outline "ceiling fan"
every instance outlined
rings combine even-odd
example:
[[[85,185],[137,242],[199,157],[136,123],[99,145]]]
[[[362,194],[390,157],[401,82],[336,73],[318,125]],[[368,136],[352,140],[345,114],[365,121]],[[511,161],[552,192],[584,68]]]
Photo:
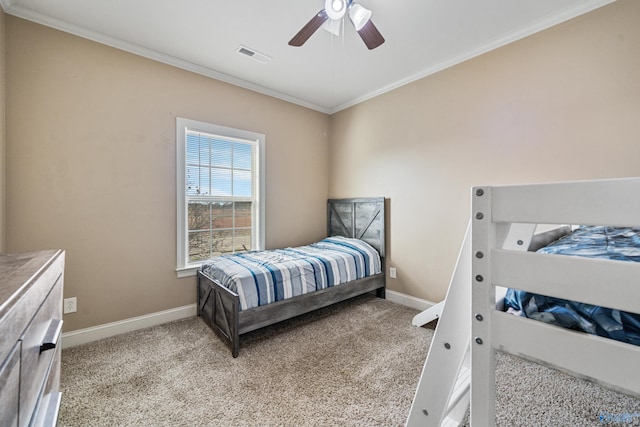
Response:
[[[344,15],[348,13],[350,19],[355,28],[367,47],[371,50],[383,44],[385,40],[377,28],[370,19],[372,12],[358,4],[353,0],[325,0],[325,8],[319,12],[287,43],[292,46],[302,46],[315,32],[319,28],[329,19],[329,24],[338,23],[343,19]],[[333,29],[329,28],[328,30],[335,34],[337,25],[333,25]]]

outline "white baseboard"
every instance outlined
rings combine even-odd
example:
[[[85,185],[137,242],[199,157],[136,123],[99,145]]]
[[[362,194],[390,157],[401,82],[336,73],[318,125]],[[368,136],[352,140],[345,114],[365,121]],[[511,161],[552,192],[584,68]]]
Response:
[[[437,304],[437,303],[415,297],[398,292],[387,289],[386,292],[386,299],[395,303],[419,310],[423,311]]]
[[[67,332],[62,334],[62,349],[67,348],[95,341],[124,333],[194,316],[196,315],[196,304],[189,305],[175,308],[132,318],[78,330]]]
[[[193,304],[185,306],[132,318],[78,330],[67,332],[62,334],[62,349],[67,348],[95,341],[124,333],[194,316],[196,315],[196,304]],[[386,299],[399,304],[422,311],[434,306],[436,303],[397,292],[396,291],[386,290]]]

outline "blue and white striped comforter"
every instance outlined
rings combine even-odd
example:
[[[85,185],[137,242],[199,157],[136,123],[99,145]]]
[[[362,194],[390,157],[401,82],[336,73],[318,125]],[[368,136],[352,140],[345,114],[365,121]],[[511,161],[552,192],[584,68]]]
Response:
[[[354,280],[381,273],[381,260],[377,251],[364,241],[345,237],[330,237],[316,243],[305,246],[275,250],[257,251],[221,256],[206,261],[200,268],[205,274],[239,295],[240,303],[240,311],[345,283]]]

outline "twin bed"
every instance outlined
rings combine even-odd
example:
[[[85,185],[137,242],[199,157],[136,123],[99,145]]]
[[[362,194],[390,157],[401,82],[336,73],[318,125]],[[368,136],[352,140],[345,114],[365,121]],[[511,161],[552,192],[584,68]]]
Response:
[[[205,262],[198,273],[197,296],[197,312],[221,339],[228,344],[234,358],[239,355],[240,335],[371,291],[383,299],[385,295],[385,222],[384,197],[377,198],[329,199],[327,206],[327,238],[306,246],[265,251],[256,251],[222,256]]]

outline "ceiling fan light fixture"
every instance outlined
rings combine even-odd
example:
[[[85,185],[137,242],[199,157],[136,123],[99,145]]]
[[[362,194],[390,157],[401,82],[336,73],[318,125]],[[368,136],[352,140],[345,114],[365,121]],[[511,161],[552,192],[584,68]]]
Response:
[[[341,20],[333,20],[329,19],[322,24],[322,28],[335,36],[340,36],[340,29],[342,22]]]
[[[349,17],[355,27],[356,31],[360,31],[366,24],[371,19],[372,11],[365,8],[359,4],[353,3],[349,9]]]
[[[345,14],[347,7],[346,0],[325,0],[325,10],[329,18],[333,20],[338,20],[342,18]]]
[[[339,27],[345,24],[343,18],[347,11],[349,12],[349,17],[358,34],[366,46],[370,50],[375,49],[386,41],[371,19],[372,12],[356,3],[354,0],[325,0],[325,8],[320,11],[295,34],[288,44],[297,47],[301,46],[321,27],[322,27],[333,34],[340,35]]]

